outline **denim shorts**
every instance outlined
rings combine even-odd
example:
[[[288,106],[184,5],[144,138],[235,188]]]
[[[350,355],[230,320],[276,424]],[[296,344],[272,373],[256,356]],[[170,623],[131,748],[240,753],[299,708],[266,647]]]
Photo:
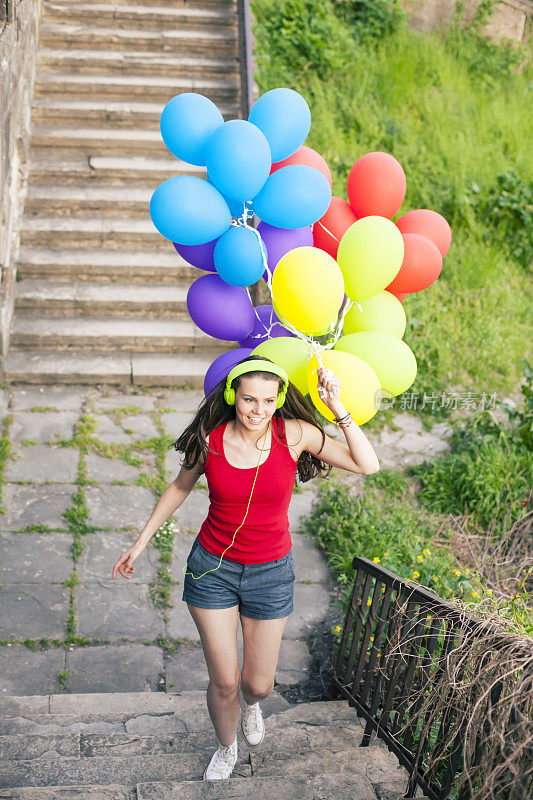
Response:
[[[192,571],[195,577],[185,573],[182,600],[193,606],[208,609],[219,609],[228,608],[238,605],[239,611],[243,616],[255,619],[274,619],[286,617],[293,611],[295,572],[292,550],[283,558],[273,561],[259,564],[245,565],[216,556],[205,549],[197,538],[193,544],[187,560],[187,573]],[[215,570],[203,575],[208,570]]]

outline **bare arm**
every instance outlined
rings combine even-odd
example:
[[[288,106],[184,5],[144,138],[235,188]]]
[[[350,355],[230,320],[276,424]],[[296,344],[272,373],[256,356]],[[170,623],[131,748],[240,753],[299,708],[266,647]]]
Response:
[[[193,489],[203,470],[201,463],[190,469],[181,468],[177,477],[167,487],[159,499],[150,517],[136,541],[119,559],[113,569],[113,577],[115,579],[118,571],[124,578],[129,578],[135,570],[133,563],[138,556],[143,552],[152,537],[167,520],[182,504]]]

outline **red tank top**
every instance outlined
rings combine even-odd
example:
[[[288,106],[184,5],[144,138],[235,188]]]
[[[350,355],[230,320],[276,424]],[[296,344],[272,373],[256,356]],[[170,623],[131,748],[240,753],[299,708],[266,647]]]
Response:
[[[287,555],[292,546],[287,514],[295,479],[297,464],[286,444],[285,429],[282,417],[273,417],[271,432],[271,447],[267,459],[260,465],[246,521],[236,535],[234,543],[223,558],[243,564],[257,564],[277,560]],[[231,543],[235,532],[241,523],[245,514],[257,467],[238,468],[229,464],[224,454],[223,437],[227,423],[223,423],[211,432],[209,438],[209,452],[206,459],[205,472],[209,490],[210,505],[208,515],[201,527],[198,537],[201,545],[211,553],[220,556]]]

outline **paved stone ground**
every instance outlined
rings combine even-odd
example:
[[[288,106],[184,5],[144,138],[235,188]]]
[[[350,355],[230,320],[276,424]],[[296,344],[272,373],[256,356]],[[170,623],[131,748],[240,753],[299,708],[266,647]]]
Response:
[[[181,597],[184,564],[197,531],[207,513],[208,499],[205,483],[199,483],[175,517],[176,530],[169,572],[172,581],[169,607],[159,607],[152,600],[160,566],[159,551],[150,545],[138,562],[132,581],[112,581],[111,570],[119,554],[133,542],[150,515],[159,495],[150,486],[150,480],[164,469],[167,483],[178,473],[180,455],[169,449],[157,463],[155,444],[164,433],[175,439],[191,418],[202,396],[198,391],[79,386],[41,388],[14,384],[0,393],[0,407],[11,452],[3,467],[0,526],[0,691],[5,695],[44,694],[60,691],[81,693],[90,692],[180,691],[206,688],[208,677],[196,628]],[[317,642],[328,643],[332,625],[342,622],[338,593],[324,560],[311,539],[298,530],[300,517],[310,512],[317,483],[315,479],[294,494],[289,511],[296,569],[295,608],[286,625],[276,675],[276,690],[294,695],[294,687],[303,686],[317,666],[313,651]],[[395,416],[400,429],[369,436],[383,467],[416,463],[446,448],[444,424],[437,424],[429,434],[415,417],[405,413]],[[80,453],[81,441],[71,437],[92,422],[95,430],[85,456]],[[87,518],[80,529],[80,488],[84,492]],[[242,664],[242,634],[239,626],[238,644]],[[363,484],[364,476],[353,476]]]

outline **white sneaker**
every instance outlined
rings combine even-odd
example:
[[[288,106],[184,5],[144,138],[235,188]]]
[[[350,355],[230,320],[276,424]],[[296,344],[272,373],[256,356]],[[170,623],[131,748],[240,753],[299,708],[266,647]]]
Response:
[[[241,691],[240,695],[242,712],[241,721],[241,729],[246,742],[251,746],[258,746],[263,741],[265,733],[265,726],[261,709],[258,702],[252,705],[248,705],[245,701]]]
[[[225,779],[229,778],[237,760],[237,737],[233,744],[228,746],[219,745],[204,773],[203,780],[212,780]]]

